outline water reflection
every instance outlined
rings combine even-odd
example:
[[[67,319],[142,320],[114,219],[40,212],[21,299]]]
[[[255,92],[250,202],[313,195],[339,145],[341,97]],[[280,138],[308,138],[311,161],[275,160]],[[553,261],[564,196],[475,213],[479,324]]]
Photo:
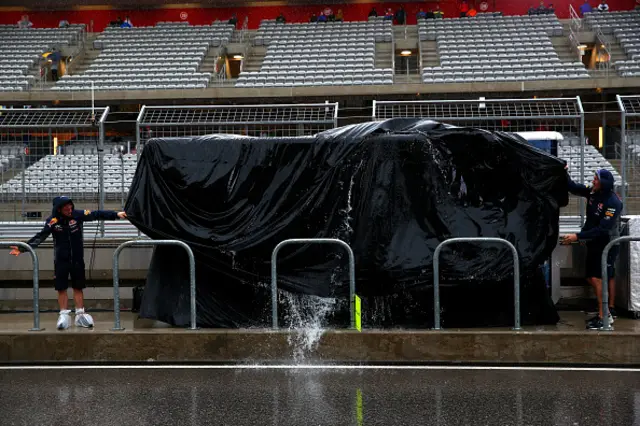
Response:
[[[516,371],[369,370],[209,370],[95,370],[0,372],[0,398],[3,416],[1,424],[21,425],[75,423],[109,425],[135,424],[140,425],[267,425],[278,426],[321,425],[533,425],[640,425],[640,373],[623,373]]]

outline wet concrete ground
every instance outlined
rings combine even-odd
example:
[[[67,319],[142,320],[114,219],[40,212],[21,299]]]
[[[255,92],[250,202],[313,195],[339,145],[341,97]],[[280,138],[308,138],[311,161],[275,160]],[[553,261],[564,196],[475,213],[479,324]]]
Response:
[[[56,424],[101,425],[266,425],[291,426],[320,425],[473,425],[640,426],[640,371],[611,371],[502,369],[410,368],[376,369],[298,369],[284,368],[240,369],[232,367],[204,368],[126,369],[116,367],[109,369],[81,369],[0,370],[0,425],[52,425]]]

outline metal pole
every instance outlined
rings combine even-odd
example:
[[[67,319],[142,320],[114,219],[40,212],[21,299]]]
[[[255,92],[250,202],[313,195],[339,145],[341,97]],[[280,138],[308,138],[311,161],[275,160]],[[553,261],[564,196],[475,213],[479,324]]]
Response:
[[[617,100],[621,113],[621,176],[622,180],[621,185],[621,196],[623,204],[623,208],[622,213],[623,215],[627,213],[627,206],[626,197],[627,189],[626,191],[627,178],[626,155],[627,144],[626,143],[626,110],[622,101],[620,95],[616,95]]]
[[[349,258],[349,295],[350,317],[350,327],[355,329],[355,314],[354,310],[355,288],[355,257],[352,250],[348,244],[341,240],[329,238],[310,238],[308,239],[290,239],[280,242],[273,250],[271,258],[271,281],[272,303],[272,329],[278,329],[278,318],[277,265],[277,256],[281,248],[287,245],[296,244],[336,244],[341,246],[347,251]]]
[[[124,210],[125,198],[125,188],[124,190],[125,184],[125,180],[124,161],[124,157],[122,151],[120,151],[121,169],[121,209]]]
[[[485,237],[465,237],[461,238],[451,238],[440,243],[436,248],[434,252],[433,264],[434,282],[434,329],[441,330],[440,307],[440,300],[439,287],[440,283],[439,274],[439,255],[444,246],[455,243],[472,243],[481,242],[498,243],[507,245],[513,254],[514,286],[514,326],[513,330],[521,330],[520,299],[520,282],[519,257],[516,249],[510,241],[501,238]]]
[[[117,247],[113,255],[113,276],[114,298],[114,327],[111,331],[120,331],[125,329],[121,327],[120,312],[119,277],[119,255],[124,248],[132,246],[149,246],[172,245],[183,247],[187,252],[189,259],[190,300],[190,330],[197,330],[196,321],[196,291],[195,268],[195,259],[191,248],[184,242],[177,240],[132,240],[124,243]]]
[[[99,194],[99,210],[104,210],[105,191],[104,178],[104,123],[101,121],[99,125],[99,139],[98,152]],[[104,222],[100,221],[100,236],[104,237],[105,233],[105,229]]]
[[[585,141],[584,128],[585,124],[584,115],[584,111],[582,105],[581,99],[578,95],[576,98],[580,113],[580,154],[580,173],[581,179],[579,183],[584,185],[585,173],[585,164],[584,159]],[[579,199],[579,206],[581,221],[581,225],[584,224],[585,218],[585,204],[584,200],[581,196]]]
[[[392,26],[391,38],[392,37],[391,50],[392,68],[394,74],[395,72],[395,44],[396,46],[395,39],[395,33]],[[378,66],[377,63],[376,66]]]
[[[37,254],[33,248],[24,242],[0,241],[0,246],[7,247],[15,246],[23,249],[31,255],[33,267],[33,312],[34,310],[33,327],[28,331],[44,331],[40,327],[39,297],[39,262]]]
[[[606,133],[606,122],[607,124],[606,115],[606,102],[605,100],[606,98],[604,94],[601,96],[602,102],[602,121],[601,125],[602,127],[602,142],[603,151],[602,153],[604,157],[608,147]]]
[[[24,150],[26,148],[23,148],[23,151],[21,157],[22,172],[21,175],[22,192],[21,211],[21,220],[25,220],[25,212],[26,192],[26,179],[25,174],[26,170],[25,163],[25,158],[26,154]]]
[[[136,163],[138,163],[140,159],[140,154],[141,140],[140,136],[141,120],[144,115],[146,107],[147,106],[143,105],[136,120]]]
[[[608,304],[609,300],[608,287],[608,279],[609,281],[607,263],[609,251],[614,245],[626,242],[635,242],[640,241],[640,237],[628,236],[616,238],[609,242],[604,248],[601,259],[602,283],[601,285],[603,318],[603,330],[608,331],[612,331],[613,329],[611,325],[608,313]]]

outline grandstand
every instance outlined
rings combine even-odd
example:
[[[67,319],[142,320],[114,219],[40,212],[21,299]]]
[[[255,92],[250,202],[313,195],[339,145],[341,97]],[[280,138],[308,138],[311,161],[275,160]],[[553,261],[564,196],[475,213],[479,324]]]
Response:
[[[154,27],[114,28],[108,27],[94,42],[94,47],[101,50],[100,56],[80,75],[64,75],[55,86],[53,90],[90,90],[93,84],[96,90],[156,90],[179,89],[202,89],[208,86],[212,77],[211,73],[198,72],[204,59],[212,48],[220,47],[228,43],[232,35],[234,27],[225,23],[215,23],[203,26],[191,26],[186,22],[182,23],[160,22]]]
[[[617,61],[613,64],[616,70],[621,77],[640,77],[640,10],[635,11],[615,12],[606,14],[598,13],[592,13],[586,14],[585,19],[588,26],[595,30],[600,30],[604,35],[612,34],[620,45],[627,57],[627,60]]]
[[[256,72],[245,72],[240,75],[235,87],[273,87],[347,85],[376,85],[393,83],[393,68],[377,68],[375,61],[375,43],[392,42],[392,21],[375,19],[370,21],[291,24],[279,24],[272,20],[262,21],[255,38],[255,45],[267,45],[267,53],[260,70]]]
[[[79,146],[72,149],[73,154],[56,156],[50,155],[44,157],[28,168],[24,173],[26,199],[30,202],[49,202],[53,197],[62,193],[67,194],[77,200],[97,200],[99,184],[98,177],[98,154],[75,154],[81,150],[92,151],[96,148]],[[118,155],[106,154],[104,163],[105,193],[107,200],[116,200],[123,191],[127,193],[132,180],[136,165],[136,155],[125,154],[121,160]],[[0,192],[6,201],[16,201],[22,199],[22,174],[20,173],[0,186]]]
[[[3,43],[0,47],[0,91],[26,91],[33,89],[40,76],[40,64],[43,59],[43,55],[53,48],[62,49],[66,47],[79,45],[83,41],[85,34],[85,25],[72,25],[66,28],[19,28],[15,25],[0,25],[0,39]]]
[[[20,161],[19,155],[21,148],[20,146],[0,146],[0,173],[4,174],[14,168],[17,168]]]
[[[425,67],[422,71],[424,83],[501,82],[516,81],[578,79],[590,77],[582,62],[561,62],[554,49],[550,36],[562,36],[563,29],[556,15],[508,16],[481,15],[474,18],[438,20],[419,20],[419,37],[421,41],[436,41],[440,64],[436,67]]]
[[[605,157],[594,147],[590,145],[584,145],[584,151],[585,177],[581,180],[580,173],[580,146],[560,146],[558,149],[558,157],[566,161],[569,167],[570,176],[574,181],[579,182],[582,180],[584,184],[590,184],[593,178],[593,172],[600,169],[605,168],[611,171],[618,186],[621,182],[621,177],[619,173]]]

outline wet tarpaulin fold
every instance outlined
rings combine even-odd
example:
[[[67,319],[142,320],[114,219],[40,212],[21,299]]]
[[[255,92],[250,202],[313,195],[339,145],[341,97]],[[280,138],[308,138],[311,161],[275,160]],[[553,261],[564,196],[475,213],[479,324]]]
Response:
[[[557,244],[559,208],[568,203],[565,163],[528,145],[517,136],[467,128],[455,128],[425,120],[397,119],[338,128],[305,138],[256,138],[228,135],[150,140],[143,150],[125,208],[131,221],[149,237],[186,241],[196,255],[198,324],[203,327],[267,326],[270,321],[270,257],[275,245],[288,238],[338,238],[350,244],[356,256],[357,292],[363,299],[363,323],[370,326],[430,326],[432,321],[433,252],[440,242],[451,237],[500,237],[514,243],[520,256],[523,322],[528,323],[554,323],[558,320],[539,268]],[[443,323],[447,326],[512,325],[513,315],[512,261],[507,247],[475,243],[448,247],[441,254]],[[279,259],[279,288],[295,293],[343,299],[331,321],[343,326],[348,324],[347,256],[340,247],[302,245],[283,249]],[[161,247],[153,254],[140,315],[178,325],[188,325],[188,281],[186,256],[179,248]]]

